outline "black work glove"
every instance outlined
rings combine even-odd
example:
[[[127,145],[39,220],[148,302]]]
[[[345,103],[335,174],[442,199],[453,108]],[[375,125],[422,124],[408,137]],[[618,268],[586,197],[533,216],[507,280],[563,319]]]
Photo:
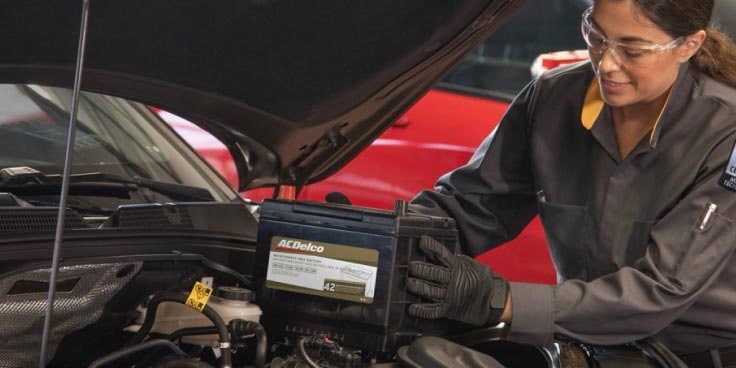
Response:
[[[480,263],[466,256],[453,254],[441,243],[427,236],[422,236],[418,245],[433,263],[414,261],[410,263],[410,276],[407,286],[408,290],[432,301],[428,303],[416,303],[409,306],[408,313],[418,318],[431,319],[446,318],[478,326],[498,324],[506,304],[508,285],[507,281],[500,276],[492,272],[489,266]]]

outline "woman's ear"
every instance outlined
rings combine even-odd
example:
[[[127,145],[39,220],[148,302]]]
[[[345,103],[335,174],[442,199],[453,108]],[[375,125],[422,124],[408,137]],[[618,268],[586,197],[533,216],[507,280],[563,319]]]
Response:
[[[689,60],[701,47],[707,38],[707,34],[705,30],[700,30],[686,37],[684,42],[678,49],[678,57],[680,62],[685,62]]]

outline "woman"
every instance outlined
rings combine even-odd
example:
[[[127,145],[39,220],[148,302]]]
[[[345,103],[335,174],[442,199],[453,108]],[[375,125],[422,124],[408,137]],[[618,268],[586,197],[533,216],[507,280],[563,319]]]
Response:
[[[426,238],[422,248],[436,259],[436,264],[413,264],[409,289],[432,300],[410,306],[410,313],[423,318],[449,318],[480,325],[502,321],[511,323],[509,340],[536,345],[550,345],[555,333],[590,344],[614,345],[654,336],[678,354],[693,357],[729,356],[736,363],[736,355],[709,351],[736,343],[736,226],[736,68],[736,48],[727,36],[709,26],[714,0],[598,0],[583,14],[582,29],[592,60],[549,72],[528,86],[514,101],[497,129],[487,138],[467,165],[441,177],[434,192],[421,192],[412,203],[415,211],[456,218],[465,252],[473,256],[515,237],[537,212],[542,218],[559,281],[557,286],[511,283],[507,293],[503,279],[466,257],[448,254]]]

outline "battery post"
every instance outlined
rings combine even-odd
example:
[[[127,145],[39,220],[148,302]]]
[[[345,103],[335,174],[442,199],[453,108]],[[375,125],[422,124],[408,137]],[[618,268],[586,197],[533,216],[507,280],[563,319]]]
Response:
[[[296,199],[296,187],[292,185],[280,185],[278,191],[277,199],[278,198],[279,199],[292,201]]]

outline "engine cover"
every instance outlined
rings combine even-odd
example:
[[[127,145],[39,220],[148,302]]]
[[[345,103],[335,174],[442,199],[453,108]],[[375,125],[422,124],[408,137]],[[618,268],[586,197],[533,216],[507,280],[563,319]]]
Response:
[[[104,307],[112,297],[126,285],[141,269],[142,262],[127,262],[123,263],[93,264],[60,267],[57,274],[58,278],[48,355],[53,356],[63,337],[100,319]],[[0,280],[0,318],[3,322],[0,331],[0,367],[19,367],[36,366],[39,360],[40,349],[36,348],[41,338],[47,305],[49,269],[36,269],[6,276]]]

